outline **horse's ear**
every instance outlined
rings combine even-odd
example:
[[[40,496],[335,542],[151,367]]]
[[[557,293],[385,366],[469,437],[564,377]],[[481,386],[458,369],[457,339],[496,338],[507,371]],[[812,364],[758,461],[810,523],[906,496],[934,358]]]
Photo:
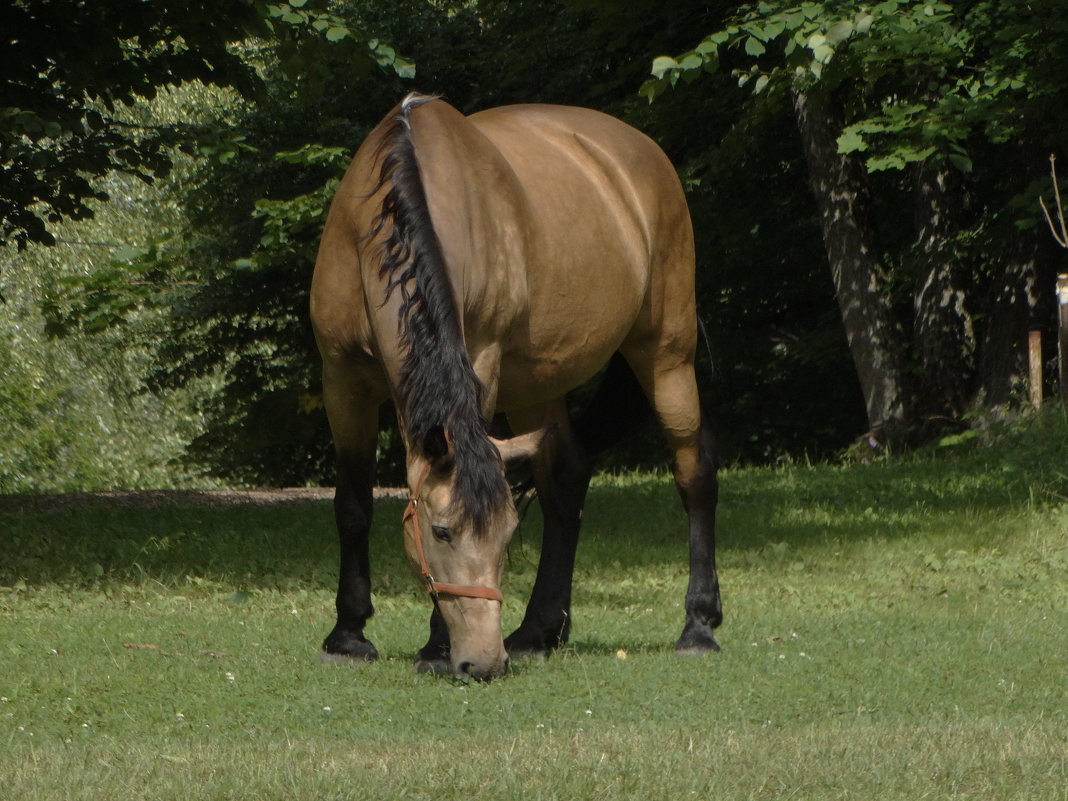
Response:
[[[451,466],[451,438],[443,426],[434,426],[428,431],[423,440],[422,446],[423,454],[434,466],[438,470],[444,470]]]
[[[532,458],[540,449],[551,429],[544,428],[539,430],[504,440],[495,439],[491,437],[491,441],[497,448],[506,465],[518,460]]]

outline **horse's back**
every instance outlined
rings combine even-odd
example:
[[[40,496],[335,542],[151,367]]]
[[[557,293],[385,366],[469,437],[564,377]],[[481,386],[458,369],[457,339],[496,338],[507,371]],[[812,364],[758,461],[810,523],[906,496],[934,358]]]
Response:
[[[641,132],[611,116],[593,110],[553,105],[518,105],[484,111],[467,118],[500,151],[517,177],[525,208],[535,222],[524,260],[529,315],[512,339],[501,370],[502,402],[527,398],[536,386],[549,395],[589,378],[628,338],[657,339],[668,325],[695,329],[693,310],[693,243],[686,200],[675,170],[659,146]]]
[[[611,116],[593,110],[553,105],[517,105],[488,110],[466,117],[443,101],[421,98],[398,106],[368,138],[343,180],[326,225],[313,284],[313,320],[328,369],[331,363],[356,367],[383,392],[385,373],[393,373],[405,350],[396,339],[396,294],[388,301],[378,269],[379,246],[367,235],[381,209],[384,187],[377,183],[380,145],[390,122],[402,114],[415,148],[428,208],[460,311],[466,344],[477,367],[486,352],[499,367],[499,406],[512,406],[557,396],[587,379],[626,341],[661,337],[666,327],[694,330],[692,234],[685,198],[675,170],[659,147],[641,132]]]

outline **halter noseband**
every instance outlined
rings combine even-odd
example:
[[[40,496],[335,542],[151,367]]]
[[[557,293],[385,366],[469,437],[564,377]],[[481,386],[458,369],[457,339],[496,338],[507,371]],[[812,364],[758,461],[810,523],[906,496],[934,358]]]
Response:
[[[478,598],[503,602],[503,596],[500,590],[495,588],[437,582],[432,575],[425,557],[422,541],[421,530],[417,508],[419,502],[418,497],[423,483],[430,471],[431,467],[429,461],[421,474],[411,495],[402,517],[402,521],[411,520],[421,574],[428,592],[435,600],[439,595]]]

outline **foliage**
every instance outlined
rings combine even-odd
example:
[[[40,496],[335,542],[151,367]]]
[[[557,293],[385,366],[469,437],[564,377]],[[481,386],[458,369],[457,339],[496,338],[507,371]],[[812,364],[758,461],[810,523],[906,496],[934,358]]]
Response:
[[[150,354],[114,332],[50,343],[40,335],[45,323],[36,310],[34,300],[24,284],[6,292],[6,302],[0,306],[0,494],[158,487],[197,482],[197,477],[172,465],[199,427],[186,408],[186,392],[159,397],[144,393],[141,377],[150,363]],[[0,252],[0,263],[6,276],[30,283],[31,271],[50,278],[64,271],[60,259],[70,253],[100,248],[59,244],[44,256],[40,251],[15,258],[13,245]],[[70,225],[59,229],[69,235]]]
[[[862,228],[890,281],[879,300],[902,331],[912,332],[900,377],[909,425],[924,437],[962,411],[962,404],[1006,400],[1025,328],[1049,325],[1054,260],[1032,233],[1019,234],[1040,220],[1037,201],[1041,165],[1034,152],[1063,151],[1068,89],[1063,21],[1050,4],[941,3],[891,0],[858,7],[829,2],[765,2],[737,5],[692,49],[652,60],[652,78],[641,87],[647,99],[662,101],[671,86],[689,98],[722,88],[725,77],[752,91],[741,117],[760,127],[769,107],[786,107],[792,94],[820,97],[820,107],[844,111],[837,142],[839,154],[863,157],[869,173],[866,184],[850,187],[872,199],[872,213],[851,223]],[[949,314],[928,300],[942,291],[960,299]],[[928,378],[939,371],[946,377],[946,397],[937,397]],[[943,170],[952,173],[933,194],[931,176]],[[809,181],[827,192],[827,175],[808,175]],[[923,292],[938,275],[940,292]]]
[[[1044,136],[1047,147],[1057,141],[1050,133],[1062,129],[1068,58],[1062,45],[1068,26],[1055,0],[1008,6],[985,1],[955,3],[888,0],[857,8],[826,0],[799,3],[769,2],[741,5],[724,28],[705,37],[696,47],[676,57],[661,56],[652,61],[652,78],[644,83],[640,92],[653,101],[669,86],[718,70],[739,49],[749,56],[731,70],[740,87],[749,86],[757,94],[781,82],[795,83],[832,91],[847,81],[864,81],[855,88],[855,117],[838,138],[840,153],[866,152],[868,170],[899,169],[940,155],[965,173],[972,171],[975,136],[996,145],[1022,137]],[[781,49],[781,56],[768,51],[772,45]]]
[[[108,267],[65,277],[49,289],[43,305],[53,337],[106,331],[158,309],[171,318],[152,317],[153,325],[126,332],[156,350],[159,358],[147,379],[151,390],[162,395],[206,380],[219,383],[219,396],[201,398],[217,426],[191,444],[191,460],[198,464],[213,462],[230,481],[251,479],[269,483],[298,483],[325,476],[328,446],[322,414],[315,401],[317,359],[306,320],[307,286],[322,218],[349,150],[357,140],[344,117],[315,128],[319,137],[338,137],[349,147],[325,146],[306,140],[310,115],[321,120],[335,93],[352,97],[351,81],[373,84],[380,69],[388,68],[397,77],[411,77],[414,66],[379,39],[363,40],[356,21],[295,4],[267,8],[274,25],[284,27],[273,46],[247,47],[245,58],[255,60],[260,85],[253,104],[214,94],[183,94],[186,113],[205,122],[213,137],[197,140],[200,167],[174,187],[183,205],[195,210],[168,232],[157,230],[146,245],[117,252]],[[164,127],[172,124],[155,104],[149,110]],[[365,44],[371,60],[352,49]]]
[[[137,103],[155,98],[161,88],[194,82],[232,89],[248,99],[260,96],[263,86],[256,61],[262,54],[237,44],[257,41],[271,44],[290,73],[321,78],[324,50],[342,48],[355,65],[372,60],[410,77],[414,66],[378,39],[366,39],[358,27],[334,15],[327,0],[294,0],[288,3],[245,0],[221,5],[201,0],[162,3],[122,0],[99,4],[62,0],[44,3],[16,0],[0,9],[0,28],[13,33],[4,40],[3,104],[0,108],[0,161],[6,177],[0,196],[0,242],[13,241],[22,249],[30,242],[50,244],[55,240],[47,225],[63,219],[83,219],[93,214],[91,200],[107,200],[98,180],[112,171],[126,172],[148,182],[166,175],[172,166],[171,149],[179,145],[191,153],[201,144],[225,152],[226,133],[185,124],[155,125],[138,118]]]
[[[119,134],[182,168],[166,180],[186,214],[113,251],[114,259],[58,276],[40,290],[51,336],[100,336],[155,351],[147,385],[162,394],[210,384],[195,413],[207,425],[188,450],[191,461],[228,481],[271,484],[329,481],[331,449],[318,396],[318,360],[306,320],[307,288],[323,216],[346,160],[370,128],[410,89],[441,94],[464,112],[510,102],[564,102],[604,109],[637,125],[661,143],[684,177],[698,240],[700,309],[710,340],[698,363],[703,394],[720,426],[726,461],[833,455],[865,428],[863,405],[820,243],[820,230],[787,97],[792,82],[842,97],[849,118],[839,146],[867,158],[880,243],[892,276],[890,303],[907,318],[917,277],[914,168],[941,155],[968,174],[959,207],[966,220],[953,243],[968,265],[979,331],[996,312],[998,260],[1015,233],[1011,223],[1033,221],[1039,183],[1023,155],[1063,148],[1065,81],[1064,22],[1049,0],[1025,4],[891,0],[860,6],[830,2],[677,3],[570,0],[550,3],[309,2],[228,7],[219,25],[187,35],[211,37],[227,52],[210,75],[155,72],[150,55],[126,48],[146,76],[143,89],[108,88],[116,102],[84,101]],[[654,431],[618,460],[657,464],[662,456]],[[62,169],[66,133],[58,140],[17,137],[19,147],[40,149]],[[153,23],[161,48],[181,31],[174,15]],[[135,23],[163,13],[149,3],[113,34],[118,42]],[[126,9],[122,2],[81,23],[87,30]],[[656,53],[679,53],[653,61],[654,80],[641,86]],[[182,91],[160,90],[148,88],[182,81]],[[191,4],[182,25],[203,17]],[[147,161],[133,172],[162,175]]]
[[[1027,464],[1019,447],[1066,429],[1054,416],[1034,431],[1019,430],[983,458],[938,456],[849,468],[795,466],[728,471],[723,478],[720,560],[728,617],[720,632],[725,651],[711,658],[677,659],[670,651],[686,581],[684,519],[669,477],[642,474],[603,479],[591,489],[577,568],[573,643],[546,661],[516,663],[508,676],[484,686],[413,674],[409,659],[423,642],[430,605],[406,565],[398,529],[401,501],[382,501],[373,532],[376,616],[370,626],[385,658],[377,664],[344,666],[316,661],[317,640],[329,626],[336,553],[329,502],[212,507],[179,502],[148,509],[99,501],[53,510],[39,502],[0,505],[0,540],[9,556],[0,567],[0,612],[8,625],[0,665],[0,730],[7,744],[0,758],[6,788],[19,799],[122,797],[132,783],[153,798],[223,797],[245,799],[417,796],[666,798],[690,795],[913,798],[929,795],[1003,799],[1055,796],[1062,788],[1068,698],[1064,682],[1050,681],[1050,668],[1067,658],[1062,634],[1068,621],[1065,479],[1034,485],[1061,470],[1062,458],[1052,451]],[[533,514],[512,546],[506,573],[505,625],[517,624],[535,572],[537,516]]]

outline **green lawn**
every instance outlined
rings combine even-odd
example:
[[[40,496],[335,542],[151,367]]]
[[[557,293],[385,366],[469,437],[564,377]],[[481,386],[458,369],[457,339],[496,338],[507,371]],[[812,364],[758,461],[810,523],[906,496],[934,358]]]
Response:
[[[1019,447],[865,466],[734,470],[723,473],[719,555],[727,619],[719,634],[723,652],[710,658],[676,658],[670,648],[681,627],[686,566],[683,519],[671,481],[660,475],[600,479],[590,495],[579,559],[572,644],[546,661],[518,663],[506,678],[482,686],[414,673],[409,660],[424,639],[429,606],[403,562],[398,530],[401,502],[381,501],[374,536],[377,616],[367,630],[385,658],[359,667],[319,663],[317,646],[331,624],[336,550],[329,502],[269,506],[128,508],[100,501],[53,511],[12,501],[0,505],[0,799],[564,799],[931,798],[1066,799],[1068,790],[1068,478],[1057,470],[1066,442],[1027,451]],[[505,623],[517,624],[537,563],[538,518],[532,510],[513,544],[505,584]]]

